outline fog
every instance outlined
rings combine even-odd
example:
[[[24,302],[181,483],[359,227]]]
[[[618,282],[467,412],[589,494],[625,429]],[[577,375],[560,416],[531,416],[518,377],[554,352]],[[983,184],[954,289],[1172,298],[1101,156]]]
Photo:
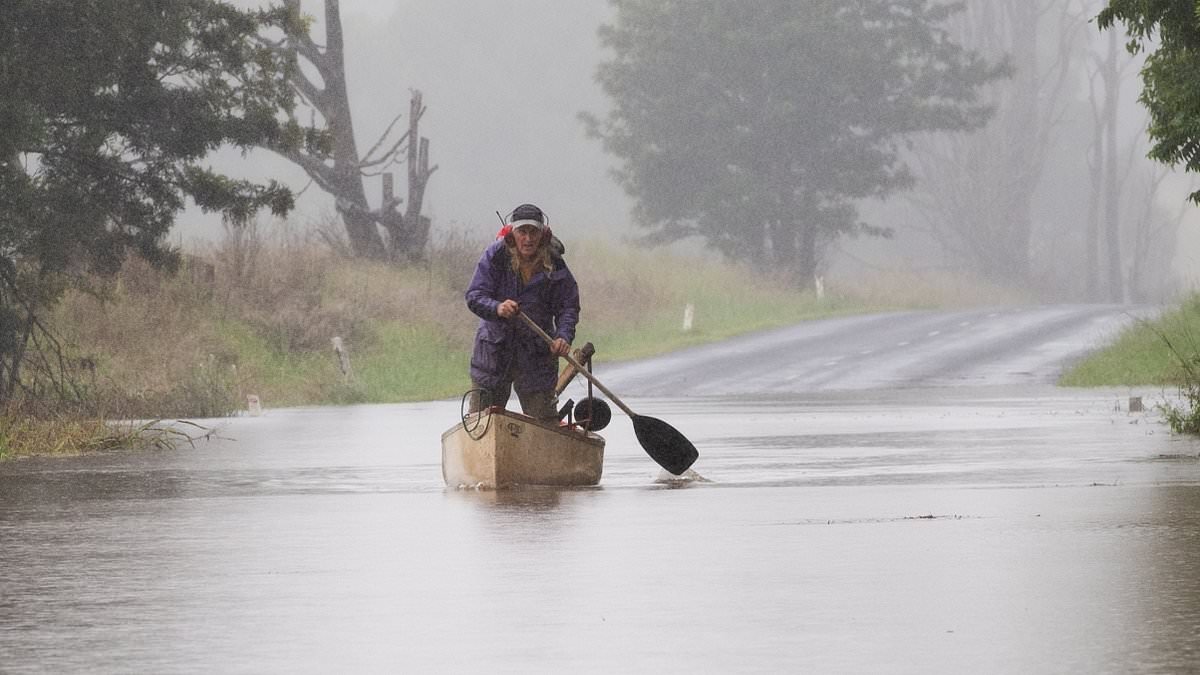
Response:
[[[431,163],[438,166],[427,188],[424,212],[432,218],[434,233],[447,229],[493,230],[499,224],[494,211],[506,212],[521,202],[536,202],[549,213],[556,230],[573,239],[598,231],[627,232],[631,203],[608,174],[614,164],[596,141],[586,138],[578,113],[604,111],[606,102],[593,76],[601,55],[596,29],[610,15],[607,3],[597,0],[343,0],[341,7],[345,35],[348,84],[360,149],[369,148],[397,114],[408,111],[411,88],[423,91],[427,111],[421,121],[421,133],[430,139]],[[268,152],[254,151],[243,161],[236,152],[223,152],[213,160],[221,169],[240,176],[277,178],[301,191],[309,178],[297,167]],[[332,199],[313,185],[302,194],[291,220],[303,224],[334,217]],[[221,236],[221,219],[189,211],[176,233],[184,241]],[[377,207],[381,188],[379,178],[367,184],[368,196]],[[323,3],[305,0],[303,10],[319,18],[323,13]],[[405,166],[394,167],[402,195]],[[324,32],[319,20],[313,29],[319,43]]]
[[[608,102],[594,79],[597,66],[609,56],[599,46],[597,28],[612,17],[612,8],[601,0],[343,0],[342,9],[349,90],[360,150],[370,147],[393,117],[407,110],[411,88],[423,91],[427,108],[420,131],[431,140],[431,163],[438,167],[427,188],[424,212],[433,219],[433,232],[489,231],[497,225],[496,214],[528,200],[543,206],[564,238],[620,237],[637,232],[631,222],[631,201],[609,175],[617,162],[585,135],[579,112],[604,113]],[[1039,72],[1052,73],[1065,53],[1072,53],[1070,69],[1053,92],[1039,90],[1038,99],[1054,98],[1054,108],[1043,106],[1046,150],[1031,203],[1031,264],[1037,268],[1034,281],[1064,297],[1080,295],[1082,224],[1099,193],[1089,181],[1090,137],[1098,65],[1108,38],[1088,18],[1104,5],[1098,0],[1069,0],[1065,3],[1047,2],[1038,24]],[[1119,160],[1123,223],[1139,218],[1155,223],[1156,240],[1145,244],[1141,261],[1123,261],[1126,275],[1153,259],[1157,264],[1126,292],[1127,299],[1161,299],[1195,283],[1198,215],[1183,202],[1195,181],[1146,160],[1145,112],[1136,101],[1141,89],[1137,59],[1120,50]],[[860,205],[866,221],[894,229],[893,239],[843,240],[828,252],[827,272],[834,275],[857,275],[879,271],[971,270],[972,264],[914,211],[911,199],[938,180],[927,175],[914,193]],[[280,179],[302,193],[291,221],[306,226],[335,218],[331,197],[310,185],[302,170],[269,153],[255,150],[244,159],[229,151],[214,157],[217,166],[233,175]],[[182,243],[221,236],[220,218],[188,211],[174,235]],[[964,44],[997,58],[1007,53],[992,35],[958,27]],[[1017,85],[1007,81],[990,90],[1000,109],[991,133],[1003,123],[1004,100]],[[1006,0],[972,0],[967,3],[969,18],[1011,4]],[[321,42],[323,2],[304,0],[303,9],[317,18],[313,34]],[[1055,11],[1070,6],[1075,13],[1074,23],[1053,23]],[[373,206],[379,204],[379,178],[366,185]],[[937,138],[917,138],[912,152],[920,156],[923,144],[945,143]],[[1018,46],[1029,36],[998,35]],[[968,190],[969,186],[935,185],[940,189]],[[393,167],[402,186],[404,166]],[[1135,246],[1141,234],[1123,234]],[[986,143],[1006,145],[1003,135]]]

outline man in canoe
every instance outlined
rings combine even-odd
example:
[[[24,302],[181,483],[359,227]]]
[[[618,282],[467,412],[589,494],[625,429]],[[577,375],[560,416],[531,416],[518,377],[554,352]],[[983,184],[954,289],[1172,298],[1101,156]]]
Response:
[[[498,237],[482,254],[465,297],[469,309],[481,318],[476,334],[470,368],[473,389],[469,405],[472,412],[491,405],[505,406],[514,388],[524,414],[546,421],[557,420],[555,389],[558,373],[557,358],[569,353],[580,311],[578,286],[564,259],[555,249],[547,215],[534,204],[522,204],[512,211]],[[518,313],[523,313],[554,338],[550,346],[526,325],[517,320]]]

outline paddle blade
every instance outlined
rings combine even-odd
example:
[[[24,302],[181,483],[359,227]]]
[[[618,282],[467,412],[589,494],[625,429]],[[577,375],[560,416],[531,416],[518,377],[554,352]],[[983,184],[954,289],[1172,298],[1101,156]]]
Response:
[[[691,442],[678,431],[665,422],[654,418],[637,415],[631,416],[636,437],[643,448],[655,462],[674,475],[681,475],[698,459],[698,451]]]

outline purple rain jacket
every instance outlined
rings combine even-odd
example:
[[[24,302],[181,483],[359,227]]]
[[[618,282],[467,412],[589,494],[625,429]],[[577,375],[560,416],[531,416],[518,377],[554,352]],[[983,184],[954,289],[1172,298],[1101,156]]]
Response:
[[[522,391],[553,391],[558,375],[557,360],[543,339],[518,320],[501,319],[496,312],[498,305],[506,299],[517,300],[520,310],[552,336],[573,342],[580,309],[578,284],[561,257],[552,256],[553,272],[538,271],[523,288],[519,275],[513,270],[504,240],[500,239],[488,247],[482,255],[465,296],[468,308],[482,319],[477,330],[469,377],[481,386],[491,389],[503,383],[514,365],[515,386]]]

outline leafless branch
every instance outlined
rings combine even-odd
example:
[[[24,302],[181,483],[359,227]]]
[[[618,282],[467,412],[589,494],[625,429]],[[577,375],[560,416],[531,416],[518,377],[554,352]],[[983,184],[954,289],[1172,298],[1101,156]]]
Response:
[[[397,123],[403,116],[403,112],[396,115],[386,128],[375,143],[364,156],[363,163],[368,164],[374,161],[372,158],[373,154],[378,150],[389,136]]]

